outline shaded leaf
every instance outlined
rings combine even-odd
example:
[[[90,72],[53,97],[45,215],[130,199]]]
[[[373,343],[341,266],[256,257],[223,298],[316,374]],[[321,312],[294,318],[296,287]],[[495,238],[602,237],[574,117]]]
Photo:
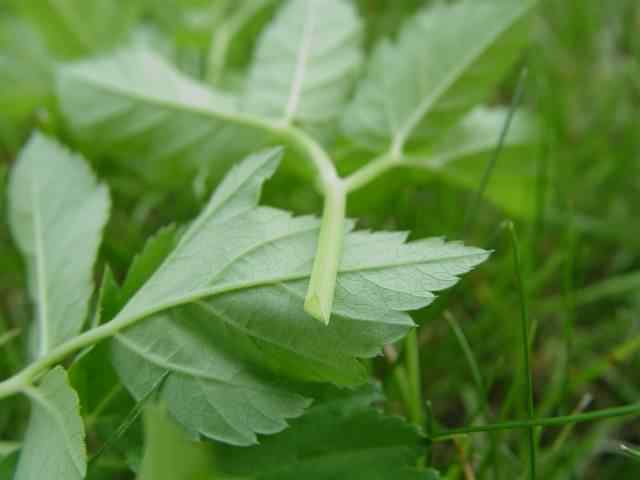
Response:
[[[185,433],[169,418],[165,409],[155,405],[146,407],[144,415],[145,432],[145,451],[138,479],[143,480],[193,480],[197,478],[207,478],[211,468],[212,459],[206,444],[194,442],[186,437]]]
[[[263,439],[261,445],[244,449],[234,449],[226,447],[219,447],[217,456],[219,469],[225,473],[255,480],[323,479],[332,478],[379,480],[397,479],[402,480],[437,480],[436,472],[422,470],[415,467],[418,460],[423,454],[422,438],[415,429],[399,418],[384,416],[377,411],[346,399],[340,398],[313,407],[302,417],[293,421],[290,429],[278,435]]]
[[[88,2],[81,0],[60,0],[43,2],[39,0],[19,0],[14,2],[19,10],[39,29],[50,47],[58,56],[68,58],[76,57],[113,47],[126,36],[134,23],[140,10],[140,2],[136,0],[93,0]]]
[[[10,151],[17,150],[24,140],[30,125],[34,111],[47,103],[52,89],[53,78],[52,74],[53,62],[40,36],[25,22],[15,17],[7,16],[0,19],[0,112],[0,150],[3,145]]]
[[[481,182],[488,162],[496,152],[500,136],[508,116],[507,110],[502,108],[477,108],[465,116],[461,122],[452,128],[437,142],[431,147],[419,151],[409,152],[403,160],[407,165],[434,173],[457,185],[471,189],[477,189]],[[521,216],[528,216],[532,214],[535,206],[536,170],[538,131],[535,119],[529,114],[522,112],[515,114],[494,168],[486,192],[487,198],[508,212]]]

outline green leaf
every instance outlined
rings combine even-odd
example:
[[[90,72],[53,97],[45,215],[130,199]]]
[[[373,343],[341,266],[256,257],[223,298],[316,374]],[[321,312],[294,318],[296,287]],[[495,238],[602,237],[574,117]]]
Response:
[[[209,438],[236,445],[248,445],[257,443],[256,433],[273,434],[285,428],[287,418],[299,416],[310,401],[287,388],[275,376],[266,374],[257,368],[263,358],[249,337],[220,322],[213,322],[195,306],[187,306],[152,318],[116,336],[113,347],[113,361],[122,381],[137,400],[144,398],[162,376],[169,372],[169,376],[161,387],[160,397],[170,411],[191,434],[194,438],[201,434]]]
[[[245,78],[241,72],[245,69],[254,49],[257,37],[265,26],[272,18],[272,14],[280,0],[255,0],[251,2],[226,2],[226,6],[232,9],[223,15],[220,22],[213,31],[210,41],[210,48],[207,61],[207,79],[209,83],[216,85],[230,84],[228,86],[244,88]]]
[[[138,291],[157,269],[176,246],[177,242],[177,234],[175,226],[171,225],[162,229],[155,235],[148,240],[143,251],[138,255],[134,259],[121,290],[121,295],[123,303],[121,307]]]
[[[140,9],[140,2],[136,0],[93,0],[88,2],[81,0],[60,0],[43,2],[39,0],[15,0],[18,11],[22,12],[40,31],[50,47],[58,56],[66,58],[73,58],[109,48],[118,44],[128,33],[138,16]]]
[[[288,0],[273,22],[263,33],[259,40],[253,65],[250,70],[244,105],[248,111],[282,121],[286,124],[297,123],[313,127],[327,126],[335,123],[343,109],[362,61],[361,48],[362,26],[351,4],[343,0]]]
[[[470,189],[476,189],[481,182],[487,163],[495,153],[503,129],[508,116],[507,108],[476,108],[464,117],[462,121],[451,129],[437,142],[429,148],[407,153],[402,161],[407,165],[439,175],[454,184]],[[538,142],[538,127],[536,121],[530,114],[519,112],[514,115],[509,129],[486,191],[487,198],[506,211],[519,216],[529,216],[534,212],[535,200],[531,192],[535,191],[536,175],[536,146]]]
[[[285,432],[262,440],[261,445],[244,449],[235,449],[222,446],[218,449],[217,466],[225,474],[255,480],[290,480],[303,478],[311,480],[321,480],[332,478],[379,480],[397,479],[402,480],[437,480],[436,473],[415,468],[417,461],[423,454],[423,440],[414,428],[399,418],[384,416],[374,409],[351,404],[350,400],[341,398],[312,407],[302,418],[293,421],[291,427]]]
[[[92,271],[103,229],[108,217],[110,203],[107,188],[98,183],[83,158],[73,154],[61,145],[36,132],[20,154],[10,180],[10,224],[15,240],[26,259],[29,272],[29,290],[37,311],[34,335],[34,353],[36,357],[43,356],[53,348],[81,331],[87,315],[88,303],[93,290]]]
[[[167,371],[171,373],[162,388],[161,396],[172,414],[190,430],[230,443],[244,445],[255,442],[255,433],[274,433],[285,427],[283,419],[297,416],[308,402],[263,369],[277,372],[278,376],[353,385],[365,382],[368,375],[358,359],[379,354],[383,345],[401,338],[414,323],[405,311],[423,307],[433,301],[433,292],[449,287],[464,273],[488,257],[484,251],[434,239],[405,244],[406,234],[357,232],[347,234],[335,303],[335,321],[327,328],[305,313],[302,307],[316,247],[319,222],[315,217],[293,217],[277,209],[256,207],[262,182],[274,173],[281,155],[279,149],[252,156],[233,169],[213,195],[207,207],[181,237],[178,244],[113,321],[126,323],[144,317],[152,317],[117,336],[114,346],[114,362],[122,380],[137,398],[142,398]]]
[[[3,145],[13,152],[23,143],[33,118],[34,110],[47,104],[51,93],[53,80],[52,75],[53,62],[40,36],[25,22],[15,17],[7,16],[0,19],[0,112],[0,151]]]
[[[487,258],[487,252],[436,238],[405,244],[406,233],[350,232],[346,235],[333,312],[337,319],[334,326],[325,327],[303,312],[302,305],[316,248],[319,221],[312,217],[292,217],[284,211],[257,207],[260,183],[274,172],[279,158],[277,150],[251,157],[232,172],[214,194],[208,206],[181,239],[176,249],[119,314],[119,318],[139,318],[186,303],[199,302],[212,318],[245,332],[264,348],[276,348],[282,352],[285,370],[304,371],[303,378],[350,383],[362,381],[364,373],[356,357],[370,357],[379,353],[382,346],[403,336],[413,323],[406,311],[421,308],[432,302],[434,292],[453,286],[459,276]],[[293,359],[283,352],[294,353]]]
[[[145,409],[144,420],[146,429],[145,440],[145,450],[138,480],[193,480],[201,478],[207,478],[211,468],[212,458],[206,444],[194,442],[187,438],[186,434],[169,418],[165,409],[159,406],[150,406]]]
[[[44,377],[40,386],[36,388],[31,388],[28,392],[32,402],[32,412],[14,480],[30,480],[44,478],[71,480],[80,480],[85,478],[87,465],[86,448],[84,442],[85,434],[76,393],[69,385],[67,375],[63,368],[57,366]]]
[[[396,42],[383,41],[374,52],[369,69],[343,119],[343,130],[350,138],[366,148],[382,150],[389,148],[400,154],[407,142],[436,139],[473,107],[487,99],[490,90],[512,65],[525,45],[527,38],[527,17],[535,4],[536,0],[465,0],[451,5],[440,4],[429,8],[410,20],[400,33]]]
[[[150,181],[167,186],[181,185],[196,172],[215,167],[215,172],[224,172],[228,165],[265,142],[264,130],[269,128],[258,119],[242,115],[238,111],[236,99],[228,94],[217,92],[186,77],[153,52],[139,47],[120,51],[109,57],[68,65],[61,68],[57,80],[57,90],[62,110],[69,122],[72,132],[85,147],[99,155],[107,155],[118,159]]]

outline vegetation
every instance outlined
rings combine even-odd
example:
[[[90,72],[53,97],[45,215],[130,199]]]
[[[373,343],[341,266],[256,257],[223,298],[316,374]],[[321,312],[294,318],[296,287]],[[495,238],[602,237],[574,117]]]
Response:
[[[633,205],[638,203],[640,88],[640,6],[633,0],[602,2],[594,0],[245,0],[113,0],[42,2],[34,0],[0,0],[0,479],[321,479],[344,478],[391,479],[636,478],[640,471],[638,352],[640,348],[640,238]]]

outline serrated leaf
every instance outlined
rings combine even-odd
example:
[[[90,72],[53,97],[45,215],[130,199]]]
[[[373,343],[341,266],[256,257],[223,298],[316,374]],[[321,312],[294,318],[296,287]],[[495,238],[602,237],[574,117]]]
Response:
[[[86,449],[84,442],[84,426],[80,415],[77,395],[69,384],[66,372],[60,367],[56,367],[44,377],[39,387],[31,389],[29,393],[32,403],[32,411],[14,480],[52,479],[57,480],[80,480],[85,478],[87,466]]]
[[[402,480],[437,480],[436,473],[415,468],[417,461],[423,454],[422,438],[413,427],[396,417],[386,417],[371,408],[356,407],[341,399],[314,406],[302,417],[293,421],[291,427],[283,433],[262,440],[261,445],[244,449],[218,448],[218,469],[234,478],[249,478],[253,480],[290,480],[304,478],[309,480],[333,478],[379,480],[397,479]]]
[[[108,217],[110,203],[107,188],[98,183],[83,158],[73,154],[61,145],[37,132],[21,152],[11,176],[9,196],[10,202],[10,225],[17,244],[25,257],[29,272],[29,290],[37,311],[34,329],[34,356],[39,357],[80,332],[86,319],[89,300],[93,290],[92,271],[103,229]]]
[[[311,217],[294,218],[282,211],[256,206],[262,182],[274,173],[280,157],[279,149],[252,156],[233,169],[213,195],[207,207],[182,236],[174,250],[113,321],[152,317],[117,336],[114,347],[114,361],[124,383],[140,399],[163,374],[171,372],[160,393],[172,414],[191,430],[233,444],[249,444],[255,441],[255,433],[273,433],[284,428],[284,419],[298,415],[307,402],[263,370],[267,369],[295,379],[328,381],[349,385],[366,382],[367,374],[358,358],[376,356],[384,344],[401,338],[414,323],[405,311],[422,307],[434,300],[433,292],[452,286],[460,275],[485,259],[487,252],[436,239],[405,244],[406,234],[357,232],[347,234],[335,303],[335,320],[328,328],[304,313],[303,301],[316,248],[319,221]]]
[[[383,150],[389,148],[399,151],[410,141],[433,140],[458,120],[473,107],[487,99],[490,89],[513,64],[527,41],[526,19],[537,1],[533,0],[465,0],[452,4],[441,4],[428,8],[409,21],[400,33],[396,42],[383,41],[374,52],[367,75],[357,89],[356,94],[344,117],[343,128],[347,135],[365,148]]]
[[[286,427],[286,419],[300,415],[310,401],[287,388],[274,376],[263,373],[256,367],[263,357],[248,337],[219,322],[212,322],[194,306],[179,308],[163,315],[158,315],[116,337],[113,348],[114,364],[123,382],[136,398],[143,398],[153,386],[167,372],[171,373],[162,386],[159,395],[173,416],[195,437],[200,435],[234,445],[250,445],[257,442],[256,433],[271,434],[281,431]]]
[[[138,291],[162,263],[175,247],[177,242],[177,234],[175,226],[171,225],[160,230],[157,234],[150,238],[141,254],[136,256],[133,261],[121,290],[121,296],[124,302],[122,306]]]
[[[477,189],[481,182],[488,162],[495,153],[509,112],[503,108],[477,108],[465,116],[461,122],[446,132],[444,136],[432,146],[419,151],[409,152],[404,158],[405,164],[434,173],[441,176],[452,183],[470,189]],[[529,216],[534,212],[535,201],[531,192],[535,191],[536,173],[536,153],[535,148],[538,143],[538,130],[536,121],[531,115],[524,112],[519,112],[514,114],[486,191],[487,198],[506,211],[519,216]]]
[[[253,64],[250,69],[244,104],[248,111],[279,120],[285,123],[298,123],[313,128],[335,123],[344,106],[362,62],[360,46],[362,28],[353,6],[343,0],[289,0],[284,5],[273,22],[263,33],[259,40]]]
[[[93,0],[88,2],[83,0],[60,0],[43,2],[39,0],[14,0],[18,10],[26,16],[40,31],[53,51],[60,57],[71,58],[110,48],[114,46],[123,39],[136,19],[140,10],[140,3],[136,0]]]
[[[265,141],[264,127],[259,120],[240,115],[235,97],[208,88],[183,75],[158,55],[141,47],[118,51],[112,56],[65,66],[59,70],[57,78],[57,92],[62,110],[78,140],[97,154],[107,154],[120,160],[149,180],[167,186],[181,185],[196,172],[215,166],[216,171],[224,171],[229,164],[246,154]]]
[[[209,313],[212,322],[217,320],[245,332],[282,363],[284,369],[302,373],[304,378],[350,384],[361,382],[365,376],[357,358],[377,355],[384,344],[401,338],[414,323],[406,312],[429,304],[434,298],[433,292],[453,286],[459,275],[486,259],[488,252],[435,238],[406,244],[406,233],[349,232],[345,239],[333,313],[338,319],[333,326],[325,327],[304,313],[302,306],[316,249],[319,221],[312,217],[292,217],[283,211],[257,206],[260,184],[274,172],[280,154],[272,151],[252,157],[233,170],[213,196],[211,202],[182,238],[176,249],[122,311],[118,317],[139,317],[188,303],[197,302]]]

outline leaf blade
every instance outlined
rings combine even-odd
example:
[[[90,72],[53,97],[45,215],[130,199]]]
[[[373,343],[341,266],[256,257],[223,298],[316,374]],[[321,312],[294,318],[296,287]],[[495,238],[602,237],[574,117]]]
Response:
[[[400,153],[408,142],[437,138],[440,133],[453,124],[472,107],[484,100],[489,88],[497,82],[515,60],[526,42],[525,20],[536,1],[513,2],[508,0],[484,1],[467,1],[451,5],[443,5],[430,8],[420,13],[405,26],[395,44],[386,41],[379,45],[373,55],[368,74],[358,90],[344,117],[343,130],[349,137],[361,145],[373,145],[380,150],[388,148],[395,153]],[[423,46],[425,41],[430,42],[429,54],[425,55]]]
[[[240,113],[236,98],[231,95],[213,90],[183,75],[158,55],[145,48],[138,46],[116,52],[111,56],[63,66],[58,72],[56,87],[62,111],[69,122],[74,135],[87,149],[102,155],[107,153],[134,170],[143,178],[158,186],[171,187],[182,185],[197,172],[222,172],[234,161],[265,143],[271,128],[269,123],[259,118]]]
[[[304,124],[326,124],[335,120],[346,100],[362,62],[362,54],[360,50],[361,24],[352,6],[341,0],[289,0],[282,8],[273,23],[265,30],[259,42],[254,62],[250,70],[246,92],[245,107],[251,112],[277,119],[286,124],[297,122]]]
[[[86,2],[75,0],[61,0],[42,2],[35,0],[24,0],[16,3],[19,9],[40,31],[50,47],[59,57],[72,58],[113,47],[129,33],[129,29],[134,23],[140,11],[140,6],[137,0],[128,1],[118,0],[96,0],[92,2]]]
[[[86,448],[84,444],[84,428],[80,414],[77,395],[70,385],[65,370],[57,366],[45,376],[40,386],[29,393],[33,410],[15,476],[16,480],[28,480],[36,478],[75,479],[80,480],[85,477],[87,467]]]
[[[89,300],[93,290],[92,271],[100,242],[103,229],[108,217],[110,203],[107,187],[99,184],[82,157],[75,155],[56,142],[36,132],[22,152],[11,175],[9,191],[10,207],[10,225],[17,244],[27,261],[30,273],[30,291],[37,310],[34,338],[36,344],[35,355],[39,357],[80,332],[86,319]],[[69,289],[74,292],[73,296],[66,295]],[[61,250],[68,254],[59,255]]]
[[[418,480],[436,479],[435,473],[414,467],[421,452],[422,439],[415,429],[399,418],[386,417],[367,405],[351,404],[349,397],[345,399],[331,399],[313,407],[302,417],[293,421],[291,428],[280,434],[263,440],[260,445],[239,450],[222,446],[218,448],[218,463],[223,473],[264,480],[285,480],[301,478],[317,479],[334,478],[350,478]]]
[[[426,149],[410,152],[403,158],[403,164],[413,168],[427,171],[439,176],[454,185],[469,189],[475,189],[481,181],[487,161],[495,152],[509,112],[503,108],[477,108],[465,116],[460,123],[453,127],[438,141]],[[486,192],[487,199],[504,210],[520,217],[530,217],[535,209],[535,200],[532,193],[535,189],[537,170],[538,125],[536,119],[528,112],[518,112],[514,115]]]

